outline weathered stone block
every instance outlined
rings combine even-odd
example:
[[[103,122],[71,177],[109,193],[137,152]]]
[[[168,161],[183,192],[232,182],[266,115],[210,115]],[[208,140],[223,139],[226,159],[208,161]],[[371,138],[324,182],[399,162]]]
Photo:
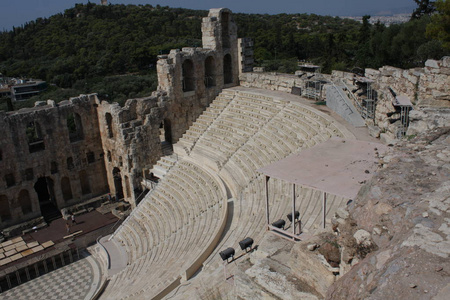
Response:
[[[425,62],[425,66],[431,68],[439,68],[439,62],[435,60],[430,59]]]

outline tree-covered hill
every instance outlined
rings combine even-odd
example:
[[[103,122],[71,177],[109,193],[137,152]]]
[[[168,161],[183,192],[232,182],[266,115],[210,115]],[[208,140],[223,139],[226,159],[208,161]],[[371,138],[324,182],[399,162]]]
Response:
[[[104,99],[116,100],[148,93],[156,86],[155,66],[158,54],[164,53],[173,48],[201,46],[201,19],[207,15],[207,11],[183,9],[146,5],[106,5],[78,4],[62,13],[46,18],[39,18],[13,30],[0,33],[0,73],[6,76],[15,77],[23,76],[43,79],[54,85],[48,91],[55,101],[72,93],[98,92]],[[332,69],[350,70],[356,67],[379,67],[387,64],[400,67],[420,66],[428,58],[439,58],[450,51],[443,49],[442,42],[425,35],[426,29],[431,20],[428,14],[404,24],[387,27],[381,24],[369,25],[367,15],[363,24],[352,20],[335,17],[301,14],[262,15],[258,14],[234,14],[239,37],[251,37],[255,43],[254,51],[257,65],[265,66],[267,70],[277,70],[281,72],[294,72],[298,60],[309,60],[321,65],[324,72],[328,72]],[[123,87],[112,94],[105,86]],[[135,80],[136,84],[131,90],[125,86]],[[127,77],[118,74],[134,74]],[[58,88],[66,89],[63,94]],[[41,97],[51,98],[45,94]]]

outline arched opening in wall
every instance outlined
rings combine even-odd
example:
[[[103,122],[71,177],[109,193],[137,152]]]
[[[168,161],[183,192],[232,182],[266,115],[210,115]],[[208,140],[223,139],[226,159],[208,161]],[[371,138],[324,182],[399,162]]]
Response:
[[[89,177],[86,171],[84,170],[83,170],[79,172],[80,183],[81,187],[82,195],[90,194],[91,192],[90,182]]]
[[[230,40],[229,31],[230,13],[228,12],[222,12],[221,18],[222,32],[222,48],[230,48]]]
[[[74,168],[74,164],[73,159],[72,157],[68,157],[66,161],[67,165],[67,169],[70,170],[72,170]]]
[[[11,219],[11,216],[9,203],[8,199],[6,195],[0,195],[0,221],[3,222]]]
[[[77,113],[70,113],[67,118],[67,126],[69,133],[69,138],[71,143],[78,141],[83,139],[84,135],[83,134],[83,129],[80,115]]]
[[[86,159],[88,163],[89,164],[94,163],[95,161],[95,153],[91,151],[90,151],[86,153]]]
[[[73,197],[70,181],[71,180],[67,177],[63,177],[61,180],[61,190],[63,195],[63,199],[66,201],[71,200]]]
[[[105,116],[106,122],[106,126],[108,137],[108,138],[112,138],[114,137],[112,125],[112,115],[110,113],[106,113]]]
[[[32,121],[27,124],[26,130],[26,134],[28,142],[29,148],[29,152],[32,153],[40,151],[45,150],[45,146],[41,129],[40,125],[38,122]]]
[[[21,190],[18,197],[18,201],[20,206],[22,210],[23,215],[25,215],[31,212],[32,212],[32,204],[30,198],[30,196],[28,190]]]
[[[58,166],[57,162],[53,161],[52,160],[50,168],[51,170],[51,174],[59,173],[58,172]]]
[[[113,170],[113,175],[115,191],[115,195],[116,201],[123,198],[123,194],[122,179],[120,171],[120,169],[116,167]]]
[[[162,123],[161,121],[160,128],[160,134],[161,148],[163,156],[171,155],[173,153],[172,140],[171,122],[167,119],[164,119]]]
[[[230,54],[226,54],[224,57],[223,62],[224,81],[224,84],[228,84],[233,83],[232,64],[232,58]]]
[[[4,178],[5,178],[6,187],[11,187],[15,185],[15,179],[14,174],[10,173],[9,174],[5,174]]]
[[[183,62],[182,67],[182,74],[183,92],[186,92],[195,90],[195,84],[194,69],[194,65],[192,61],[193,60],[187,59]]]
[[[61,217],[61,214],[57,207],[54,190],[54,184],[53,180],[49,177],[40,177],[33,186],[37,194],[39,202],[41,213],[45,220],[49,222],[56,219]]]
[[[205,78],[204,83],[205,81],[205,87],[211,87],[215,86],[215,61],[213,56],[209,56],[205,61]]]
[[[126,189],[126,195],[129,199],[132,195],[131,194],[131,192],[130,184],[128,176],[124,176],[125,185]]]

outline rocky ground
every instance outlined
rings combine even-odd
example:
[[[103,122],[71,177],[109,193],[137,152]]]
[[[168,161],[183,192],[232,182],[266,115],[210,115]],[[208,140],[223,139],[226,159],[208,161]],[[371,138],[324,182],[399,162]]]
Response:
[[[349,205],[348,210],[349,214],[344,213],[335,220],[335,230],[339,232],[337,239],[341,253],[341,269],[349,271],[328,289],[326,299],[448,299],[450,290],[450,128],[441,128],[407,141],[402,142],[392,147],[392,151],[379,162],[385,167],[364,186],[355,202]]]
[[[234,291],[226,296],[214,297],[210,299],[400,299],[449,299],[450,287],[450,128],[440,128],[423,135],[408,139],[391,146],[389,152],[379,160],[380,171],[364,185],[356,199],[337,212],[332,227],[317,233],[310,240],[293,243],[271,234],[266,234],[259,248],[246,259],[239,263],[234,279]]]

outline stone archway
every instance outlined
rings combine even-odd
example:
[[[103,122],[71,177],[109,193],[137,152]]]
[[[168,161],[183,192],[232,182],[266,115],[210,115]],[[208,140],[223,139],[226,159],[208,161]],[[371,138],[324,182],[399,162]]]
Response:
[[[0,221],[3,222],[11,219],[11,215],[9,202],[7,196],[5,195],[0,195]]]
[[[212,87],[216,85],[215,82],[215,76],[216,78],[215,69],[216,69],[214,57],[209,55],[205,61],[205,77],[204,84],[205,82],[205,87]]]
[[[224,57],[223,62],[224,83],[224,84],[228,84],[233,83],[233,73],[232,62],[232,58],[230,54],[226,54]]]
[[[58,209],[54,191],[54,182],[51,178],[47,176],[48,177],[42,177],[38,178],[38,179],[34,185],[34,188],[37,194],[39,202],[41,213],[44,218],[47,222],[50,222],[61,217],[61,213]]]
[[[165,119],[161,122],[160,127],[160,133],[159,138],[160,136],[162,154],[163,156],[170,155],[173,153],[172,139],[172,131],[171,124],[170,120],[166,119]]]
[[[182,66],[183,86],[183,92],[194,91],[195,89],[194,65],[193,61],[191,59],[187,59],[183,62]]]
[[[113,170],[113,175],[115,191],[115,195],[116,201],[123,198],[123,190],[122,181],[121,172],[119,168],[115,167]]]

